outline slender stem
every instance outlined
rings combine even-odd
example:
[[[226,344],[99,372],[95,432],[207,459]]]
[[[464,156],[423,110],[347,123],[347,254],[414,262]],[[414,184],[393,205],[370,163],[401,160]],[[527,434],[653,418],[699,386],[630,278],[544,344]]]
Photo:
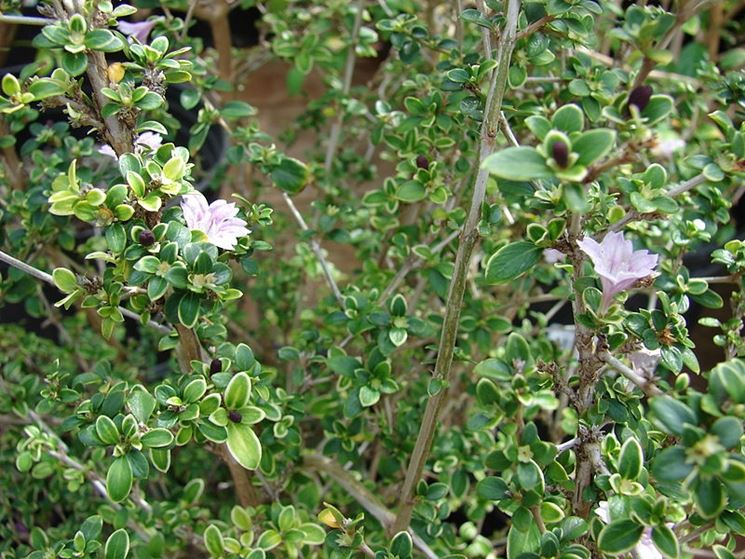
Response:
[[[441,382],[443,387],[428,399],[417,439],[407,470],[399,501],[399,511],[392,528],[393,533],[408,529],[414,507],[413,492],[422,475],[431,448],[443,403],[448,392],[446,388],[451,376],[453,356],[458,334],[459,321],[472,252],[478,238],[478,226],[489,172],[481,166],[482,162],[494,152],[500,124],[499,117],[515,38],[521,0],[508,0],[506,23],[500,38],[497,51],[497,66],[494,71],[485,109],[485,117],[481,132],[481,141],[478,172],[474,186],[469,213],[462,229],[446,306],[438,352],[433,379]]]
[[[232,45],[230,24],[228,19],[229,9],[221,9],[219,13],[209,19],[210,30],[218,57],[218,71],[220,79],[230,82],[232,79]]]
[[[575,437],[563,443],[556,445],[557,450],[558,454],[574,447],[579,443],[579,438]]]
[[[179,39],[182,41],[184,40],[188,32],[188,28],[199,0],[190,0],[188,8],[185,17],[183,21],[183,27],[179,35]]]
[[[363,10],[363,1],[361,0],[356,3],[356,12],[346,60],[341,93],[343,98],[348,96],[351,86],[356,58],[356,46],[359,36],[361,25]],[[330,172],[337,146],[340,138],[344,115],[341,107],[339,107],[339,114],[330,131],[328,144],[324,162],[324,169],[327,176]]]
[[[492,54],[491,33],[489,29],[485,27],[481,27],[482,37],[482,41],[484,49],[484,56],[488,59],[492,59]],[[477,0],[477,6],[479,11],[483,14],[487,14],[487,8],[484,0]]]
[[[44,282],[54,286],[55,285],[51,275],[45,272],[27,264],[0,250],[0,261],[4,262],[9,265],[26,273]],[[149,319],[147,325],[160,333],[168,334],[171,330],[169,328]],[[123,307],[118,307],[119,311],[125,316],[141,322],[141,315]]]
[[[667,193],[667,197],[674,198],[698,186],[707,180],[703,174],[699,174],[686,181],[671,188]],[[608,229],[608,231],[616,232],[622,230],[627,224],[640,219],[645,215],[633,210],[626,214],[618,221],[612,224]],[[656,214],[646,214],[653,217]]]
[[[626,365],[606,351],[600,354],[600,359],[602,360],[633,383],[644,392],[647,396],[658,395],[662,394],[662,391],[648,379],[638,373]]]
[[[17,16],[0,14],[0,22],[19,25],[40,26],[44,26],[56,23],[56,20],[47,18],[24,16]]]
[[[107,74],[108,67],[104,54],[99,51],[89,51],[88,56],[88,64],[86,72],[89,79],[100,118],[105,124],[104,135],[106,140],[119,156],[132,151],[132,130],[121,122],[116,115],[103,118],[101,109],[109,102],[101,91],[109,85]]]
[[[337,284],[333,277],[330,266],[323,254],[320,244],[316,239],[311,239],[310,244],[311,248],[320,264],[325,278],[335,297],[340,306],[343,306],[343,298]],[[309,227],[300,213],[292,200],[287,193],[283,193],[283,198],[285,202],[302,231],[309,231]]]
[[[713,527],[713,522],[709,522],[705,524],[696,528],[688,534],[679,537],[680,542],[685,544],[693,541],[699,537],[707,531]]]
[[[546,532],[545,522],[543,521],[539,507],[536,505],[529,508],[537,525],[540,533],[543,534]]]
[[[670,197],[675,197],[692,189],[698,186],[703,183],[707,180],[703,174],[699,174],[688,180],[670,189],[667,194]]]
[[[552,22],[557,17],[553,15],[546,15],[532,23],[517,35],[516,40],[520,40],[528,37],[545,26]]]
[[[49,284],[54,285],[53,279],[51,275],[45,272],[27,264],[0,250],[0,261],[4,262],[9,265],[24,272],[25,273]]]
[[[249,506],[255,507],[261,503],[255,490],[250,477],[251,472],[242,467],[229,452],[226,445],[221,445],[216,447],[216,452],[220,458],[224,461],[228,468],[234,483],[234,487],[239,504],[244,507]]]
[[[360,544],[359,548],[365,556],[374,559],[376,556],[375,552],[371,549],[367,543],[363,540]]]
[[[705,281],[710,284],[738,284],[740,281],[740,277],[736,274],[725,276],[712,276],[692,277],[691,280],[701,280]]]
[[[27,177],[22,162],[18,156],[15,145],[11,145],[2,148],[2,156],[6,163],[8,179],[13,189],[18,190],[23,190]],[[11,134],[5,117],[0,115],[0,135],[5,136]]]

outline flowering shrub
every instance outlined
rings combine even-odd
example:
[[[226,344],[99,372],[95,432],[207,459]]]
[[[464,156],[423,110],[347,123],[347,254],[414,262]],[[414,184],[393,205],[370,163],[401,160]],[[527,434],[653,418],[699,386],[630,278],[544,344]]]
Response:
[[[145,1],[138,7],[102,0],[48,0],[32,15],[14,0],[1,0],[0,25],[36,25],[35,58],[2,76],[0,200],[0,449],[0,553],[6,558],[297,557],[455,558],[738,557],[738,536],[745,536],[745,341],[745,244],[741,214],[745,172],[745,92],[742,3],[734,1],[620,4],[606,0],[305,2]],[[262,132],[255,108],[239,98],[255,58],[283,61],[290,96],[309,91],[313,79],[325,87],[279,137]],[[241,50],[227,45],[230,11],[251,7],[257,15],[258,46]],[[197,18],[209,22],[213,49],[198,35]],[[372,75],[360,78],[362,60]]]

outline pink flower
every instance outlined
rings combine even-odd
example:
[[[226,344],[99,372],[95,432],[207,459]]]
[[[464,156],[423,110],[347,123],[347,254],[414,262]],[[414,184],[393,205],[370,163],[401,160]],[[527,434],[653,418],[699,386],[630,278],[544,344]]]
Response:
[[[547,263],[552,264],[563,261],[567,256],[563,253],[555,249],[550,248],[543,251],[543,258]]]
[[[646,250],[634,250],[632,242],[624,239],[622,232],[608,232],[600,243],[589,237],[585,237],[577,242],[582,251],[589,256],[601,280],[603,288],[602,310],[607,309],[614,296],[632,287],[636,282],[653,274],[658,261],[658,255],[650,253]]]
[[[162,136],[156,133],[150,132],[142,132],[134,141],[135,152],[141,152],[143,147],[147,147],[154,151],[158,149],[162,144]],[[116,160],[119,158],[116,153],[110,145],[105,144],[98,148],[98,153],[108,156]]]
[[[162,144],[163,136],[153,132],[147,131],[140,134],[135,141],[135,147],[147,147],[154,151],[158,149]]]
[[[146,20],[144,21],[131,23],[126,21],[120,21],[117,26],[118,30],[124,34],[129,36],[131,41],[132,37],[136,39],[141,43],[146,43],[150,32],[156,24],[156,21],[152,20]]]
[[[110,145],[106,144],[105,144],[98,148],[97,152],[103,155],[109,156],[110,157],[116,160],[118,158],[116,153]]]
[[[661,353],[660,349],[651,350],[644,348],[629,354],[629,356],[633,369],[640,373],[647,378],[651,378],[654,373],[661,358]]]
[[[200,231],[206,235],[209,242],[220,248],[231,251],[237,243],[238,239],[249,234],[250,230],[246,228],[246,222],[235,216],[239,213],[234,203],[229,203],[224,200],[217,200],[208,205],[206,198],[200,193],[196,191],[183,196],[181,206],[187,226],[191,230]]]

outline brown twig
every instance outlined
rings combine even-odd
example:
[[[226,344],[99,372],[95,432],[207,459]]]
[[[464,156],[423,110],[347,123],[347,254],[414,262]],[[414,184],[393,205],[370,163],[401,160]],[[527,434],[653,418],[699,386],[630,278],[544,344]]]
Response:
[[[433,378],[447,385],[452,373],[452,363],[458,335],[460,315],[472,253],[478,238],[478,225],[481,214],[481,208],[485,195],[488,171],[480,164],[496,150],[496,140],[500,127],[499,117],[516,34],[517,22],[520,10],[520,0],[508,0],[506,22],[498,43],[497,56],[497,65],[493,73],[485,110],[485,116],[481,131],[481,142],[477,177],[474,185],[469,212],[462,229],[447,301]],[[399,501],[399,510],[392,528],[394,533],[408,528],[414,506],[413,492],[422,475],[432,444],[447,390],[442,389],[428,398],[416,443],[409,462]]]

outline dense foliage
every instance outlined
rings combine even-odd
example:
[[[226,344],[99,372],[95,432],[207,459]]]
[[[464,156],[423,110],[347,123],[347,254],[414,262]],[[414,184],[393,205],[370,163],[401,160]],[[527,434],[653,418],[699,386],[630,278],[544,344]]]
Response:
[[[425,0],[187,1],[46,0],[32,16],[25,1],[1,0],[0,26],[37,25],[33,59],[3,75],[0,102],[0,371],[0,553],[6,558],[301,557],[447,558],[738,557],[737,537],[745,535],[745,340],[745,229],[733,212],[745,194],[745,59],[742,2],[697,0],[627,3],[604,0],[480,0],[474,3]],[[278,138],[261,131],[256,109],[240,99],[241,61],[251,68],[257,59],[285,62],[287,93],[302,97],[310,80],[321,80],[325,88]],[[229,11],[250,9],[257,20],[258,44],[248,49],[224,47]],[[376,65],[370,81],[354,79],[361,59]],[[197,34],[197,20],[211,23],[211,43]]]

